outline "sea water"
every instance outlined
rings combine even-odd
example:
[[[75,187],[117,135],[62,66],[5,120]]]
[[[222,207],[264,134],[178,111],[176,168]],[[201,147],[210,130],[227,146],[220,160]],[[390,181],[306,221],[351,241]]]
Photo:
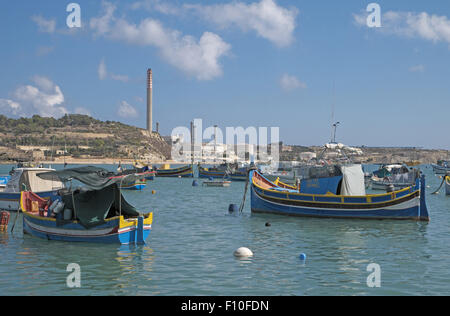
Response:
[[[142,191],[124,191],[125,198],[142,212],[154,212],[153,228],[145,246],[135,246],[69,243],[43,240],[22,233],[22,214],[18,217],[14,233],[0,234],[0,295],[211,295],[232,296],[239,295],[450,295],[450,198],[441,193],[437,195],[429,194],[439,186],[441,180],[436,177],[429,166],[420,166],[427,178],[427,202],[432,222],[349,220],[298,218],[270,215],[251,215],[249,196],[242,214],[228,214],[228,204],[240,204],[244,193],[245,182],[233,182],[231,186],[223,188],[200,186],[192,187],[193,179],[157,178]],[[79,287],[71,287],[69,280],[73,271],[67,269],[71,263],[79,266]],[[255,256],[245,259],[236,259],[232,253],[241,246],[252,250]],[[372,270],[367,268],[372,264],[379,265],[379,287],[371,287]],[[8,173],[12,166],[0,166],[0,174]],[[17,215],[13,213],[10,220],[10,229]],[[306,255],[306,261],[298,259],[301,253]],[[114,166],[103,166],[113,170]]]

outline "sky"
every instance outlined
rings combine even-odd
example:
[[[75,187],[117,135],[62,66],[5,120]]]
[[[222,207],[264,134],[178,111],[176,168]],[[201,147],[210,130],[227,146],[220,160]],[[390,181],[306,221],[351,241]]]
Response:
[[[224,131],[226,127],[279,127],[281,140],[288,145],[320,145],[330,141],[332,118],[340,123],[337,130],[337,141],[354,146],[410,146],[450,150],[450,3],[446,0],[420,1],[402,0],[377,2],[381,12],[381,27],[368,27],[367,22],[369,1],[237,0],[233,1],[213,0],[145,0],[77,1],[81,14],[81,27],[68,28],[67,22],[69,1],[53,0],[30,1],[19,0],[3,2],[0,14],[0,113],[9,117],[53,116],[57,118],[67,113],[87,114],[102,120],[112,120],[146,128],[146,68],[153,69],[153,124],[159,123],[161,135],[170,135],[174,127],[188,126],[193,119],[202,119],[204,128],[218,124]]]

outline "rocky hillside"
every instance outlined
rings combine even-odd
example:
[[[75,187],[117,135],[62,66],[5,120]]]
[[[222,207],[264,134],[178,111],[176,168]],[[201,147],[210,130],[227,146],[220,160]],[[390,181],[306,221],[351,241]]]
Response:
[[[75,158],[96,158],[96,157],[121,159],[160,160],[170,159],[170,147],[159,134],[155,133],[150,134],[145,130],[118,122],[108,121],[104,122],[85,115],[75,115],[71,114],[58,119],[41,117],[36,115],[31,118],[10,119],[0,114],[0,161],[23,160],[48,160],[63,156]]]

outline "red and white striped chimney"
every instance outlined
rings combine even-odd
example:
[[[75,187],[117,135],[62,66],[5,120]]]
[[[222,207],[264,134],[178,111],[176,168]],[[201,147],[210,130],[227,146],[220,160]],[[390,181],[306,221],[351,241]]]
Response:
[[[147,129],[151,134],[152,132],[152,70],[150,69],[148,69],[147,74]]]

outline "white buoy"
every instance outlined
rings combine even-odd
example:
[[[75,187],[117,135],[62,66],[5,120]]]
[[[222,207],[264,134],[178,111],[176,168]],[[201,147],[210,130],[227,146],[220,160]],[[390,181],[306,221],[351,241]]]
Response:
[[[241,247],[234,252],[234,256],[239,257],[251,257],[253,256],[253,252],[249,249],[245,247]]]

